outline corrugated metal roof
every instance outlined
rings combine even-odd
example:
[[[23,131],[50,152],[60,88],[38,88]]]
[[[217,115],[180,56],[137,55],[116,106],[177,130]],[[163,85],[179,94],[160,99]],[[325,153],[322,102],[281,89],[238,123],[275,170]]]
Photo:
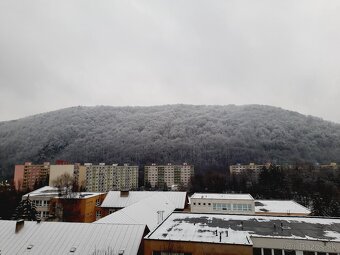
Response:
[[[249,194],[233,194],[215,193],[194,193],[191,197],[191,198],[198,199],[218,199],[235,200],[254,200],[254,198]]]
[[[102,204],[101,207],[112,208],[123,208],[129,206],[142,200],[150,197],[155,195],[156,194],[162,194],[175,205],[176,209],[184,209],[186,200],[187,193],[185,192],[162,191],[129,191],[129,195],[125,197],[120,195],[120,191],[110,191],[107,195]]]
[[[155,228],[167,217],[176,209],[176,207],[169,198],[162,193],[158,192],[151,196],[131,205],[109,215],[93,223],[127,223],[134,224],[138,223],[141,224],[145,224],[148,226],[149,230],[153,230]],[[163,217],[160,216],[161,212]]]
[[[132,225],[122,224],[101,224],[79,223],[45,222],[40,223],[27,221],[19,232],[15,234],[16,221],[6,221],[0,220],[0,245],[1,255],[28,254],[40,255],[53,254],[92,254],[96,251],[100,254],[105,251],[114,251],[116,255],[119,250],[125,250],[123,254],[137,254],[145,229],[145,225],[139,224]],[[71,248],[75,248],[75,252],[70,252]]]

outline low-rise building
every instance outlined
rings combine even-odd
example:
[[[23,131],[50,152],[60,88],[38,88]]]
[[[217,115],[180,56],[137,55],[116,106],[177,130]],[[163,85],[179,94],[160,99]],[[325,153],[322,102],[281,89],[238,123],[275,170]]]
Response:
[[[190,185],[190,181],[194,174],[194,166],[184,163],[181,165],[173,165],[169,163],[166,165],[158,165],[154,164],[147,166],[145,166],[144,171],[144,178],[145,186],[149,185],[153,188],[165,189],[165,188],[169,189],[173,186],[176,185],[180,187],[179,189],[187,189]]]
[[[146,236],[144,240],[144,255],[179,254],[202,255],[206,254],[215,255],[227,254],[238,255],[322,255],[326,254],[330,255],[339,254],[340,250],[340,219],[297,217],[250,216],[248,215],[228,215],[206,214],[172,213],[164,222]]]
[[[37,216],[43,221],[47,220],[51,217],[50,212],[50,203],[51,199],[59,195],[59,191],[57,188],[49,186],[45,186],[26,194],[22,196],[22,200],[24,200],[28,198],[30,199],[32,204],[35,205],[38,214]]]
[[[223,213],[228,214],[255,214],[255,201],[253,197],[249,194],[225,194],[203,193],[195,193],[190,197],[191,212],[200,213],[214,213],[219,214]]]
[[[292,200],[256,200],[249,194],[229,194],[201,193],[196,193],[191,196],[190,201],[191,212],[198,213],[234,214],[266,215],[279,216],[307,216],[311,214],[311,211],[307,208],[303,206]]]
[[[102,211],[100,206],[104,199],[106,195],[105,193],[99,193],[91,192],[93,193],[85,192],[73,192],[68,194],[52,198],[50,204],[50,213],[55,221],[70,222],[79,222],[90,223],[96,221],[102,217]]]

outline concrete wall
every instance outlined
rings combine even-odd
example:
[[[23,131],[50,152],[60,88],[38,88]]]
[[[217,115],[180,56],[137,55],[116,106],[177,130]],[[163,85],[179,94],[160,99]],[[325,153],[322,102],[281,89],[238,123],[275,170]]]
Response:
[[[144,255],[152,255],[153,251],[162,251],[182,253],[190,253],[193,255],[252,255],[252,246],[242,245],[224,244],[192,242],[167,241],[161,240],[154,240],[144,239]]]
[[[191,212],[200,213],[208,213],[229,214],[255,214],[255,206],[254,201],[250,200],[239,200],[231,199],[233,200],[227,199],[217,199],[197,198],[191,198]],[[251,211],[234,211],[231,206],[231,211],[218,210],[213,210],[213,203],[217,203],[236,204],[250,204],[252,209]]]
[[[51,165],[50,168],[49,182],[49,186],[53,186],[55,180],[60,176],[66,173],[73,177],[74,169],[74,165]]]
[[[332,242],[314,241],[310,240],[292,239],[269,238],[255,237],[251,237],[252,242],[254,247],[259,248],[265,248],[278,249],[287,250],[306,251],[325,252],[332,253],[336,253],[340,251],[340,242]]]

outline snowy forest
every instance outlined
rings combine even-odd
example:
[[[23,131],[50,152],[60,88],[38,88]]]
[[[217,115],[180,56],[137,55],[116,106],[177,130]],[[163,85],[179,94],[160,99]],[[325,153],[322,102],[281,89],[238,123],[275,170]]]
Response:
[[[21,164],[28,160],[38,164],[45,161],[53,162],[58,159],[81,163],[88,162],[97,163],[101,162],[110,163],[124,163],[137,164],[141,166],[152,163],[180,163],[187,162],[195,165],[195,171],[202,172],[211,170],[220,171],[225,171],[229,164],[254,162],[258,163],[271,162],[276,164],[309,162],[314,163],[340,162],[340,124],[330,122],[314,117],[270,106],[256,105],[237,106],[233,105],[216,106],[168,105],[166,106],[138,107],[111,107],[107,106],[85,107],[74,107],[36,115],[13,121],[0,122],[0,158],[1,176],[9,176],[13,174],[14,164]]]

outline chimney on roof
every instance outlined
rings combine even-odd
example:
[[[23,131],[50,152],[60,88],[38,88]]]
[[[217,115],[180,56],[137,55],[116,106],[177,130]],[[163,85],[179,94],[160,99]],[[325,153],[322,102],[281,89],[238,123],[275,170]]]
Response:
[[[16,221],[15,233],[18,233],[24,226],[24,220],[22,219]]]
[[[129,195],[129,190],[121,190],[120,193],[120,197],[128,197]]]

